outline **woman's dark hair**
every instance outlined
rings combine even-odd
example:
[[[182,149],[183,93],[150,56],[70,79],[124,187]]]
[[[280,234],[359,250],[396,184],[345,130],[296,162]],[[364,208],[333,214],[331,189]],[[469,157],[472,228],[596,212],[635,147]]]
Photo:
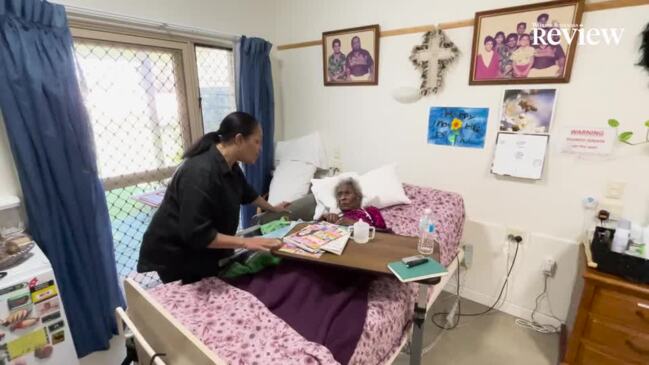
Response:
[[[340,39],[337,38],[332,41],[332,46],[333,48],[336,44],[337,43],[340,47],[341,43]]]
[[[502,37],[503,41],[505,40],[505,36],[504,32],[500,31],[495,34],[494,39],[497,39],[499,36]]]
[[[483,44],[487,45],[487,42],[491,42],[493,46],[494,44],[495,46],[495,41],[493,37],[492,36],[489,36],[485,37]]]
[[[227,143],[233,140],[238,133],[245,137],[252,135],[259,124],[257,120],[250,114],[243,112],[234,112],[227,115],[222,121],[218,130],[214,132],[210,132],[206,134],[189,148],[184,154],[182,158],[189,158],[200,154],[212,147],[217,143]]]

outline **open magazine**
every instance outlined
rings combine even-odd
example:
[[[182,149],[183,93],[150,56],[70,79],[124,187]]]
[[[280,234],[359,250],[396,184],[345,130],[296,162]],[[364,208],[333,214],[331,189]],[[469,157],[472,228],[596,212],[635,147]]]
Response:
[[[301,249],[311,254],[317,254],[326,251],[341,255],[350,236],[349,231],[344,227],[324,222],[310,224],[296,232],[284,237],[285,246],[290,249],[297,248]]]

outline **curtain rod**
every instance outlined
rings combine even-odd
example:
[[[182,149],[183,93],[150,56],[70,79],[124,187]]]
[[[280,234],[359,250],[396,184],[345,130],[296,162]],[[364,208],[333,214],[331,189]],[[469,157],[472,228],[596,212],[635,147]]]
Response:
[[[169,23],[156,21],[114,13],[83,8],[74,6],[64,5],[69,20],[73,21],[86,22],[108,25],[120,25],[132,29],[168,34],[184,37],[193,38],[199,38],[209,40],[217,40],[234,42],[240,39],[240,36],[228,33],[211,31],[195,27],[185,26]]]
[[[584,5],[584,12],[604,10],[620,8],[633,6],[648,5],[649,0],[605,0],[607,1],[591,2]],[[426,25],[411,27],[393,29],[380,32],[380,37],[385,37],[394,36],[417,33],[423,33],[433,29],[434,25]],[[309,47],[314,46],[321,46],[322,40],[316,40],[285,44],[277,46],[278,51],[284,50]],[[444,30],[458,28],[474,26],[474,18],[438,24],[437,27]]]

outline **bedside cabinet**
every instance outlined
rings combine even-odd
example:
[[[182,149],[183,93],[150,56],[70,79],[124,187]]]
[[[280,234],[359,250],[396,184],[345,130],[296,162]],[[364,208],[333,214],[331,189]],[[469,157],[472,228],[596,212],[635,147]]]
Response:
[[[584,266],[583,271],[584,285],[572,333],[569,338],[568,345],[563,364],[581,364],[588,365],[611,364],[649,364],[649,285],[635,284],[618,277],[606,274]]]

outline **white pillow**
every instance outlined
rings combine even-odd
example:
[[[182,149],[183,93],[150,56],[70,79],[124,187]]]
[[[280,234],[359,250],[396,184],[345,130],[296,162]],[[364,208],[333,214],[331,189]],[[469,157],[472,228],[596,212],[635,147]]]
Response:
[[[326,169],[329,167],[325,151],[318,132],[315,132],[308,135],[286,141],[281,141],[277,143],[275,151],[275,161],[279,161],[279,162],[288,160],[308,162],[322,169]]]
[[[314,219],[319,219],[325,212],[338,213],[340,212],[337,205],[334,189],[339,181],[346,178],[355,178],[361,187],[363,194],[362,206],[374,206],[380,209],[391,206],[401,204],[411,204],[403,189],[403,186],[397,174],[395,164],[390,164],[370,171],[360,176],[355,172],[348,172],[329,178],[311,180],[312,186],[311,190],[313,193],[317,203],[314,215]]]
[[[311,164],[299,161],[288,161],[281,161],[274,173],[270,184],[268,201],[271,205],[275,205],[284,201],[291,202],[302,197],[308,193],[310,182],[314,175],[317,167]]]
[[[338,213],[339,212],[335,195],[334,189],[338,182],[346,178],[352,178],[359,179],[359,175],[355,172],[347,172],[334,176],[321,179],[315,179],[311,180],[311,190],[314,195],[317,204],[314,215],[314,219],[317,220],[327,211],[334,213]]]
[[[368,172],[361,176],[359,182],[365,198],[363,202],[363,206],[374,206],[380,209],[391,206],[401,204],[410,204],[410,201],[406,195],[401,181],[398,176],[396,169],[396,164],[389,164]]]

